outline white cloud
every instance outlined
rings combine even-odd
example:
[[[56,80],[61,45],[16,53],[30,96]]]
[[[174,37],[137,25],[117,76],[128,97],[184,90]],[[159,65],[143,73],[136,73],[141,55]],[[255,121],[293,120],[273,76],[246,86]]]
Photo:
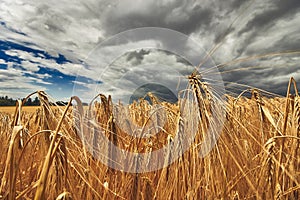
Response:
[[[35,72],[39,71],[40,67],[57,70],[63,74],[76,76],[78,71],[82,71],[82,75],[89,74],[85,71],[89,71],[85,69],[83,65],[74,63],[67,62],[62,64],[58,64],[55,59],[47,59],[43,57],[38,57],[36,56],[32,53],[20,50],[9,50],[5,51],[6,54],[11,56],[15,56],[22,60],[20,65],[28,71]],[[91,74],[93,73],[88,73]]]
[[[38,64],[33,63],[27,60],[26,61],[22,61],[21,63],[22,67],[23,67],[28,71],[35,72],[39,71],[40,67],[39,69]]]
[[[21,36],[10,31],[4,30],[1,33],[3,39],[11,38],[12,40],[19,41],[24,41],[36,44],[41,48],[45,49],[50,52],[61,52],[72,51],[77,55],[79,59],[83,59],[88,53],[103,37],[103,30],[101,29],[100,22],[96,14],[90,13],[87,2],[85,1],[72,2],[68,1],[54,1],[50,2],[46,1],[18,1],[2,0],[0,7],[0,12],[2,19],[9,28],[25,33],[29,37]],[[99,2],[92,2],[95,4],[102,4]]]
[[[13,98],[17,98],[24,97],[30,93],[34,91],[40,90],[44,90],[48,89],[44,86],[51,83],[46,82],[41,79],[30,77],[25,76],[23,72],[20,70],[10,68],[6,70],[0,69],[0,83],[1,81],[0,88],[0,96],[5,96],[5,95],[9,96]]]
[[[6,61],[2,59],[0,59],[0,64],[6,64]]]

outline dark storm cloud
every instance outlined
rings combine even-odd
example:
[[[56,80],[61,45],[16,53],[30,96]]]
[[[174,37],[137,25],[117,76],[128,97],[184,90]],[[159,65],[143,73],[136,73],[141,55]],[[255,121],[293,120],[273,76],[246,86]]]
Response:
[[[286,56],[270,58],[260,59],[253,62],[248,62],[240,63],[239,65],[222,68],[219,71],[223,72],[222,77],[225,83],[227,91],[233,91],[238,88],[241,90],[248,88],[245,86],[253,87],[268,91],[276,94],[285,95],[287,88],[287,83],[290,77],[295,77],[298,81],[300,71],[298,65],[295,64],[294,58],[291,54],[291,56]],[[242,69],[240,70],[235,70],[231,71],[232,69]],[[241,87],[239,84],[246,85]],[[247,68],[247,70],[241,70]],[[229,71],[231,72],[227,73]]]
[[[105,30],[108,35],[116,33],[133,28],[153,26],[173,29],[188,35],[194,34],[211,42],[211,48],[218,43],[223,42],[224,49],[221,48],[221,54],[228,55],[223,57],[218,58],[216,64],[242,57],[277,51],[294,50],[299,50],[300,38],[299,33],[299,28],[288,25],[289,19],[294,19],[299,10],[300,5],[300,1],[296,0],[280,1],[261,1],[248,2],[236,0],[224,2],[222,1],[204,1],[196,3],[173,1],[163,6],[153,3],[147,5],[147,11],[134,9],[129,12],[120,13],[112,12],[106,17],[105,26]],[[242,63],[231,67],[237,69],[257,65],[262,66],[269,70],[264,71],[256,70],[242,70],[224,74],[224,81],[239,83],[265,89],[272,89],[273,92],[283,94],[282,82],[292,74],[296,70],[293,66],[293,61],[285,56],[286,69],[284,64],[277,63],[273,63],[271,58],[262,59],[247,63]],[[139,53],[134,53],[127,58],[127,61],[134,61],[140,64],[145,57]],[[272,28],[279,23],[279,27],[284,24],[285,29],[278,29],[278,32],[274,32]],[[176,62],[191,65],[184,58],[178,57]],[[231,24],[236,18],[237,20],[231,27]],[[226,39],[230,39],[230,43],[226,43]],[[271,39],[274,35],[274,40]]]
[[[300,32],[300,27],[299,27],[297,32],[289,35],[284,36],[281,40],[274,43],[274,48],[275,46],[278,51],[293,50],[300,50]]]
[[[131,61],[133,63],[131,64],[137,65],[141,64],[141,61],[145,58],[143,57],[151,52],[148,50],[140,49],[142,50],[137,51],[133,51],[129,53],[128,54],[126,59],[127,61]]]
[[[179,63],[183,64],[183,66],[189,66],[189,67],[193,66],[188,60],[180,55],[177,55],[172,52],[164,50],[150,49],[140,49],[142,50],[138,50],[130,52],[126,54],[126,61],[129,62],[134,65],[140,65],[144,59],[145,55],[150,55],[151,53],[160,52],[158,53],[162,56],[161,60],[163,57],[167,58],[168,56],[171,57],[175,57],[176,62]]]
[[[142,27],[158,27],[169,28],[183,33],[188,34],[192,33],[201,28],[208,26],[212,19],[214,12],[211,8],[202,6],[201,3],[192,4],[186,1],[172,1],[166,5],[162,5],[154,2],[147,7],[147,13],[141,11],[137,9],[132,11],[128,13],[115,13],[119,11],[113,11],[107,16],[104,24],[107,34],[114,34],[130,29]]]
[[[240,8],[245,2],[246,1],[238,0],[234,0],[231,5],[232,5],[232,8],[235,9]]]
[[[177,22],[165,23],[166,27],[179,31],[186,34],[189,34],[199,29],[208,25],[211,21],[212,15],[213,15],[213,11],[212,10],[207,8],[203,8],[199,5],[197,5],[192,9],[191,14],[186,21],[181,22]]]
[[[233,27],[229,27],[224,33],[220,32],[221,33],[215,33],[215,37],[214,42],[216,44],[221,43],[226,37],[228,35],[233,32],[234,32],[235,29]]]
[[[300,10],[300,1],[298,0],[284,0],[286,1],[279,0],[275,0],[277,1],[272,1],[273,5],[260,14],[256,15],[252,20],[248,22],[246,26],[243,30],[239,32],[240,35],[246,32],[263,28],[267,26],[271,26],[278,20],[280,20],[294,16],[294,14]]]
[[[183,64],[187,66],[193,66],[191,63],[184,58],[180,56],[177,56],[176,59],[176,61]]]

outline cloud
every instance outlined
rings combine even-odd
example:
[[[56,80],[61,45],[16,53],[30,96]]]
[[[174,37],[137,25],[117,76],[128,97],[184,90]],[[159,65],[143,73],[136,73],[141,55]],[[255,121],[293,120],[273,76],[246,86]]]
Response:
[[[2,38],[10,38],[16,41],[24,41],[36,44],[41,48],[49,52],[53,50],[60,53],[71,50],[80,58],[88,53],[99,40],[102,36],[101,28],[99,25],[99,21],[95,19],[93,15],[90,15],[88,9],[84,6],[84,2],[72,2],[71,5],[69,1],[55,1],[50,3],[47,1],[22,1],[18,2],[12,1],[4,1],[1,2],[0,13],[7,26],[11,27],[27,35],[27,37],[19,34],[15,34],[8,30],[2,32]]]
[[[32,77],[28,77],[24,75],[24,73],[20,70],[10,68],[6,70],[0,69],[0,78],[1,82],[0,87],[0,96],[4,96],[7,95],[11,97],[16,98],[24,97],[33,91],[42,90],[46,90],[48,89],[44,86],[49,84],[51,83],[46,82],[41,79]]]
[[[145,58],[143,57],[151,52],[148,50],[140,49],[142,50],[138,51],[129,52],[126,60],[127,62],[131,62],[134,66],[135,65],[141,64],[141,61]]]
[[[119,3],[116,8],[111,10],[108,14],[105,19],[104,26],[107,34],[113,34],[124,31],[130,29],[142,27],[160,27],[169,28],[187,34],[189,34],[201,28],[205,28],[210,22],[213,14],[213,10],[209,7],[205,7],[194,1],[170,1],[166,2],[156,1],[150,1],[146,3],[144,2],[146,1],[138,0],[133,5],[131,0],[126,0]],[[126,5],[131,5],[129,7]]]
[[[16,65],[21,67],[25,70],[31,72],[38,72],[41,68],[45,68],[49,70],[53,69],[58,71],[66,75],[71,75],[76,76],[77,74],[77,70],[81,70],[83,74],[85,69],[82,64],[73,63],[67,60],[62,62],[63,63],[57,63],[59,62],[59,58],[45,58],[45,55],[41,54],[38,54],[18,49],[10,49],[5,51],[5,54],[9,56],[18,58],[18,59],[20,63]]]
[[[0,59],[0,64],[6,64],[6,61],[2,59]]]
[[[190,38],[182,41],[181,51],[193,58],[192,63],[201,63],[204,57],[203,49],[208,52],[220,42],[222,44],[211,57],[217,65],[239,58],[264,54],[270,52],[280,52],[290,50],[299,50],[300,37],[299,33],[300,5],[299,0],[290,0],[282,1],[278,0],[258,1],[247,1],[231,0],[227,1],[215,0],[193,1],[167,0],[158,1],[104,0],[82,0],[76,1],[56,0],[52,1],[22,0],[18,1],[2,0],[0,7],[0,41],[17,44],[8,49],[0,43],[0,55],[7,56],[0,59],[1,69],[1,77],[12,68],[22,72],[20,80],[25,81],[28,88],[37,88],[38,84],[47,89],[51,78],[70,76],[74,77],[78,75],[83,77],[77,81],[85,82],[88,86],[90,80],[103,82],[104,86],[120,75],[121,70],[130,73],[134,66],[157,61],[176,68],[184,68],[190,64],[183,58],[164,54],[160,52],[149,52],[146,47],[149,46],[164,49],[177,49],[171,39],[170,42],[158,41],[160,39],[123,41],[115,45],[111,44],[97,53],[97,45],[102,44],[120,32],[135,28],[152,26],[172,29],[185,34]],[[297,77],[295,66],[299,63],[299,53],[289,57],[283,54],[278,59],[270,58],[265,60],[259,59],[228,66],[224,69],[229,70],[258,65],[269,73],[247,70],[224,74],[224,79],[231,82],[237,82],[241,81],[247,84],[263,87],[273,84],[272,89],[277,92],[282,92],[280,85],[284,83],[285,78],[292,75]],[[108,65],[111,69],[103,80],[99,79]],[[190,49],[197,46],[199,55]],[[123,49],[131,49],[126,56]],[[124,66],[123,68],[111,65],[112,63]],[[120,56],[113,59],[112,54]],[[71,80],[66,80],[68,84]],[[115,59],[119,60],[114,63]]]
[[[187,61],[183,58],[165,51],[151,49],[131,51],[119,57],[104,70],[99,78],[101,82],[91,81],[84,81],[82,77],[78,77],[76,81],[74,81],[75,87],[76,95],[86,98],[85,101],[87,101],[99,93],[107,95],[112,95],[116,102],[120,100],[125,103],[129,102],[132,94],[139,88],[150,83],[164,86],[176,94],[181,90],[186,89],[187,85],[187,75],[191,73],[195,68]]]
[[[266,5],[270,5],[270,9],[263,9],[261,13],[255,15],[255,17],[247,23],[245,29],[241,30],[239,34],[250,31],[251,30],[258,30],[263,28],[272,26],[273,24],[279,20],[287,20],[294,17],[294,16],[300,9],[300,1],[296,0],[290,0],[284,1],[277,0],[270,2]]]

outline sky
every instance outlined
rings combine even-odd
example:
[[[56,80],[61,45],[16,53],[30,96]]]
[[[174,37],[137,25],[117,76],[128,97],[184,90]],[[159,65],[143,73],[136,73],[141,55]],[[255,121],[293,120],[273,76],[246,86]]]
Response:
[[[55,0],[51,1],[41,0],[1,0],[0,5],[0,96],[19,98],[37,90],[43,90],[58,100],[67,100],[71,95],[76,95],[88,101],[97,93],[111,94],[117,98],[125,97],[129,99],[133,93],[148,83],[158,83],[176,93],[178,83],[181,89],[185,87],[184,77],[193,70],[195,65],[204,63],[202,67],[205,78],[213,83],[217,92],[222,90],[218,82],[223,79],[226,91],[233,89],[239,84],[243,84],[264,89],[284,96],[288,81],[291,75],[300,83],[300,0],[266,0],[262,1],[220,0],[148,0],[79,0],[75,1]],[[219,47],[206,59],[205,55],[214,47]],[[245,59],[239,62],[229,62],[238,59]],[[270,54],[267,58],[259,56]]]

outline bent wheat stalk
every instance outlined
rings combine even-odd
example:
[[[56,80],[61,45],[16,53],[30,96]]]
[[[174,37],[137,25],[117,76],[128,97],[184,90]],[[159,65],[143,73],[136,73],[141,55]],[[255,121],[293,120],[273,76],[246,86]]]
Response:
[[[39,178],[37,184],[37,188],[36,193],[34,199],[36,200],[45,199],[45,192],[46,184],[49,172],[50,167],[52,163],[53,159],[52,154],[53,156],[58,147],[60,142],[60,140],[57,141],[58,135],[58,133],[65,117],[68,111],[72,101],[74,97],[72,97],[68,103],[62,116],[57,126],[52,139],[45,161],[44,161],[42,170]]]

